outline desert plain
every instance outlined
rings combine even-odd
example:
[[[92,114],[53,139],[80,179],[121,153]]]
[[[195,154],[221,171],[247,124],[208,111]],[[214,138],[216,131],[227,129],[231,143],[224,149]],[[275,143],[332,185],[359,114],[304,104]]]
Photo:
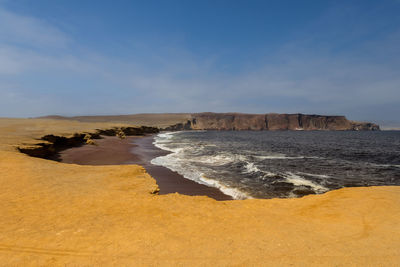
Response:
[[[178,194],[157,195],[158,187],[155,180],[140,165],[84,166],[31,157],[18,151],[18,147],[29,147],[42,142],[40,138],[45,135],[69,136],[75,133],[90,133],[96,130],[128,125],[123,123],[99,122],[83,122],[68,120],[36,119],[10,119],[2,118],[0,125],[0,266],[7,266],[322,266],[400,266],[400,187],[393,186],[345,188],[318,195],[311,195],[295,199],[258,199],[218,201],[206,196],[189,196]]]

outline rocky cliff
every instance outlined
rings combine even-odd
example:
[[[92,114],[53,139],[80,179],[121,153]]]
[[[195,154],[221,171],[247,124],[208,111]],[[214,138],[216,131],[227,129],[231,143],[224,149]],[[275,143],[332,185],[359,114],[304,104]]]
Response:
[[[111,116],[81,116],[73,117],[51,116],[41,117],[42,119],[65,120],[71,120],[83,122],[107,122],[120,123],[132,125],[144,125],[172,131],[177,130],[380,130],[379,126],[372,123],[351,121],[342,116],[307,115],[305,114],[279,114],[275,113],[261,114],[225,113],[215,113],[208,112],[204,113],[189,113],[139,114]]]
[[[264,114],[252,114],[230,113],[197,113],[195,114],[191,114],[191,119],[184,123],[180,123],[167,128],[167,130],[187,130],[191,129],[196,130],[379,130],[379,126],[373,123],[348,121],[345,116],[329,116],[317,115],[295,114],[278,114],[274,113]]]

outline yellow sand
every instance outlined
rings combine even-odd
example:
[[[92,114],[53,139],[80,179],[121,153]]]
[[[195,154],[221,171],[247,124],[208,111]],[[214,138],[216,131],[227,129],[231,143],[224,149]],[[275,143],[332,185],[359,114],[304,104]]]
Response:
[[[0,266],[85,266],[92,265],[115,266],[148,265],[193,266],[321,266],[400,266],[400,187],[345,188],[320,195],[294,199],[253,200],[219,202],[206,197],[192,197],[175,194],[159,196],[151,194],[157,187],[154,180],[139,166],[83,166],[63,164],[26,156],[14,150],[17,145],[38,143],[35,139],[46,134],[68,134],[110,127],[112,124],[86,124],[78,122],[24,119],[0,119]]]

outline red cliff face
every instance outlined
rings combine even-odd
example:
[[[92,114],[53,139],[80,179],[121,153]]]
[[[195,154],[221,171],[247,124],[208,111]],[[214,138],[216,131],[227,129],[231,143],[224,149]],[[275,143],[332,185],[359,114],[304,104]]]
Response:
[[[192,129],[227,130],[265,130],[265,115],[253,114],[247,114],[225,113],[200,113],[198,114],[192,114]]]
[[[192,114],[192,118],[185,126],[186,129],[190,128],[196,130],[379,130],[379,126],[372,123],[365,123],[349,121],[343,116],[328,116],[316,115],[294,114],[277,114],[273,113],[262,115],[264,114],[251,114],[229,113],[199,113],[195,114]]]

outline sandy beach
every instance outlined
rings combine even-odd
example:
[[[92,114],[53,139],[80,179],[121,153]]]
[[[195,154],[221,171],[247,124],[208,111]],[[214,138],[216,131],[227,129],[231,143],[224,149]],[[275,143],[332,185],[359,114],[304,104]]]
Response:
[[[80,123],[82,122],[27,119],[0,119],[0,265],[13,266],[208,266],[396,266],[400,260],[400,186],[345,188],[318,195],[312,195],[297,199],[257,199],[226,201],[218,201],[206,196],[189,196],[178,194],[157,195],[158,187],[155,180],[139,165],[112,165],[102,166],[67,164],[28,156],[19,152],[17,147],[34,148],[43,141],[39,139],[46,134],[69,137],[76,133],[93,132],[97,129],[108,129],[119,125],[108,123]]]
[[[152,144],[154,136],[150,135],[148,136],[129,137],[122,139],[116,137],[104,136],[100,139],[96,140],[96,145],[86,145],[65,150],[60,153],[61,162],[85,165],[118,165],[135,164],[143,166],[150,175],[155,179],[160,190],[159,194],[179,193],[184,195],[199,196],[207,196],[217,200],[231,200],[232,198],[224,194],[218,189],[206,186],[184,178],[183,176],[164,167],[151,164],[150,161],[155,157],[168,154],[168,152],[157,148]]]

